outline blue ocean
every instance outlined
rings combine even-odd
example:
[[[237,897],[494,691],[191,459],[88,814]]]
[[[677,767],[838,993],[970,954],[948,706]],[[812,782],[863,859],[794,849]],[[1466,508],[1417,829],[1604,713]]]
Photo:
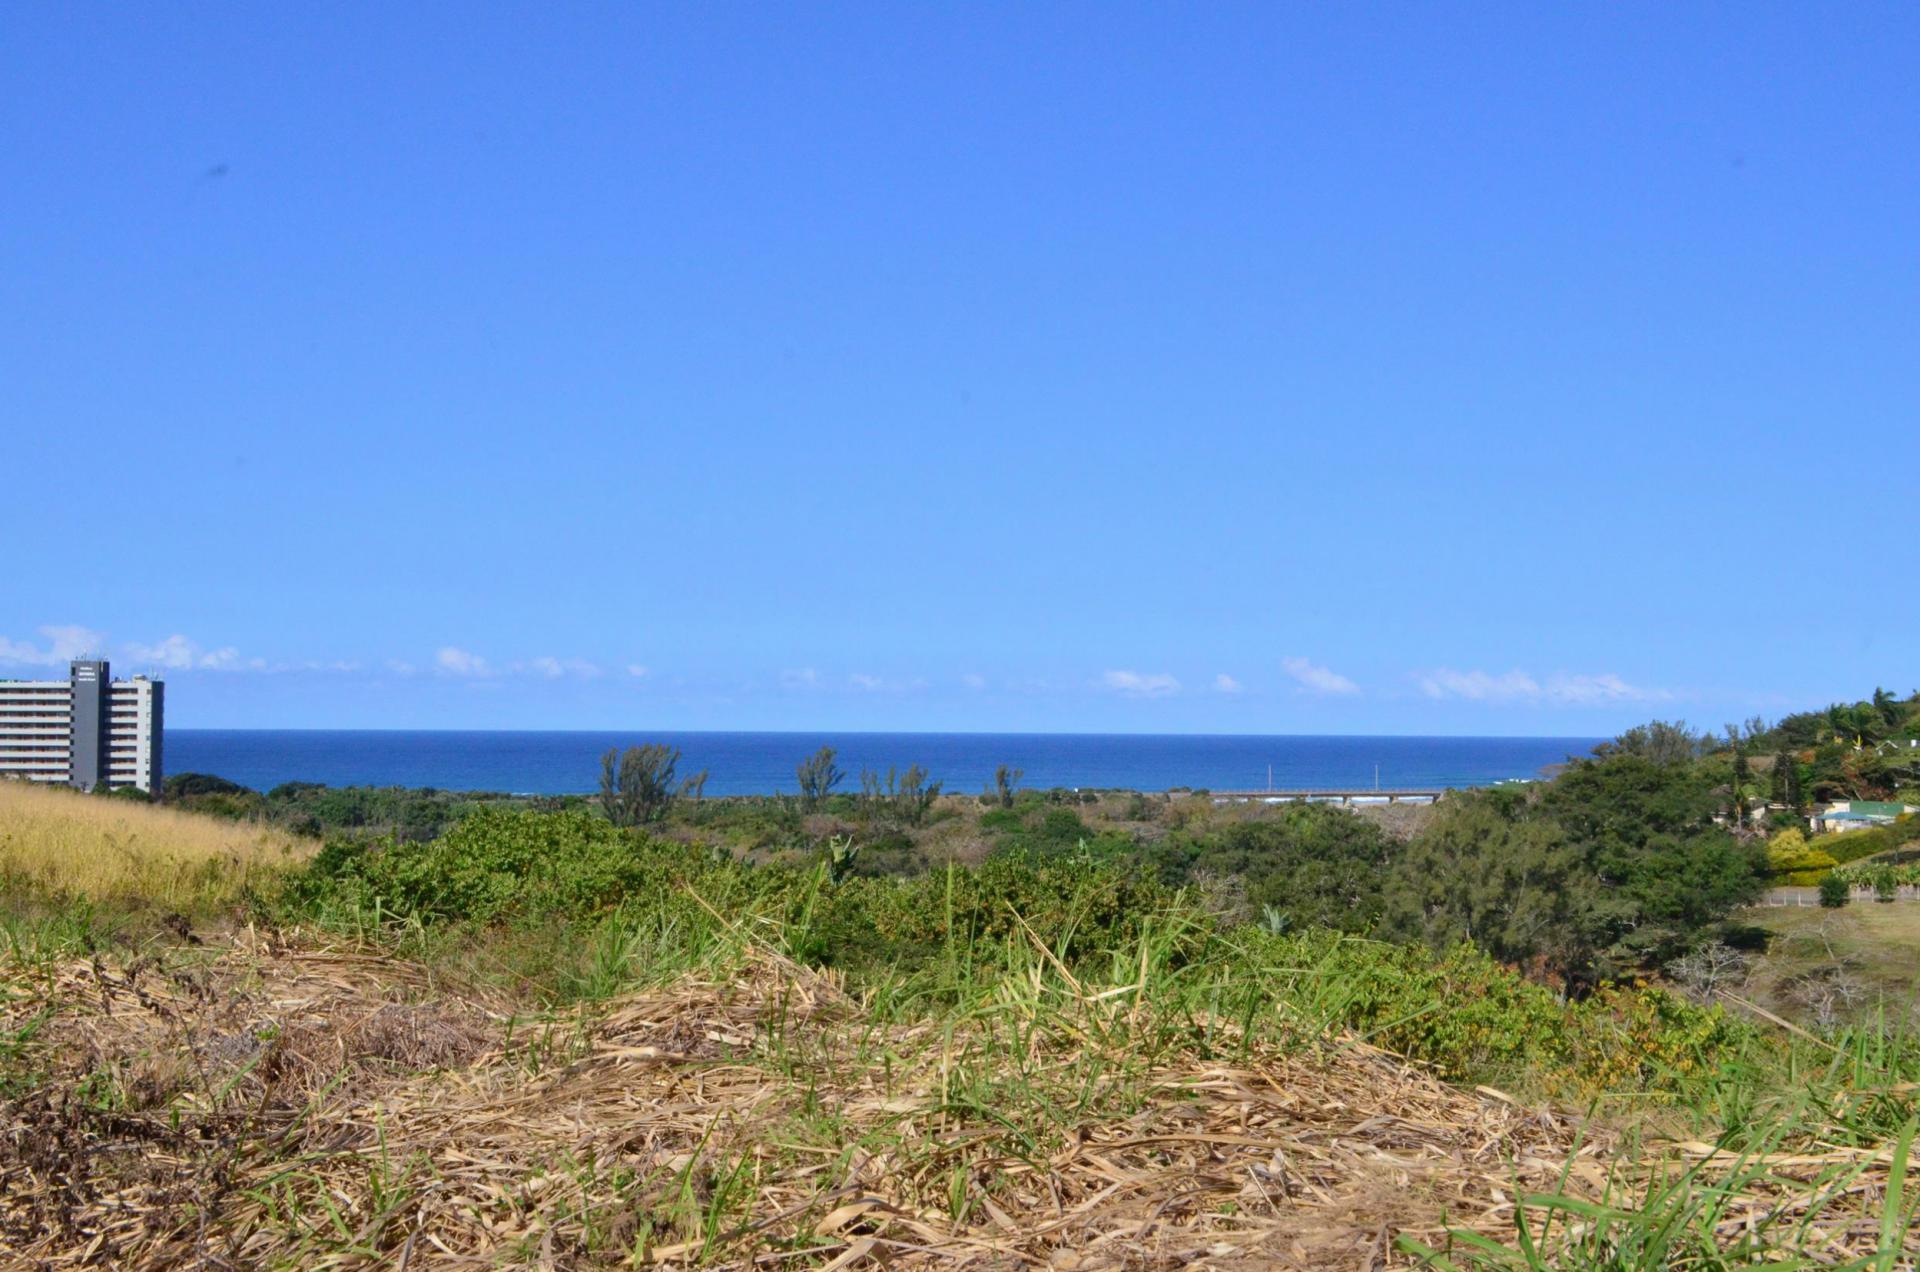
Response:
[[[1599,738],[1498,737],[858,733],[426,731],[246,730],[168,729],[165,740],[165,771],[212,773],[262,791],[292,780],[339,785],[364,784],[537,794],[583,793],[597,788],[601,754],[609,748],[661,741],[682,750],[681,775],[708,769],[707,795],[794,792],[796,765],[822,745],[834,746],[852,789],[861,770],[921,765],[950,792],[978,792],[1002,763],[1025,771],[1021,784],[1031,787],[1266,789],[1395,787],[1408,788],[1467,787],[1538,776],[1543,768],[1589,752]]]

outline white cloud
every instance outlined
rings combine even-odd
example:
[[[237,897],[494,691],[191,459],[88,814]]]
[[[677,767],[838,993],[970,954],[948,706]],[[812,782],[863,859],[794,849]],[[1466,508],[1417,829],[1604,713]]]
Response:
[[[1107,689],[1130,696],[1141,697],[1160,697],[1176,693],[1180,687],[1176,678],[1167,673],[1142,673],[1130,670],[1109,670],[1102,675],[1101,684]]]
[[[437,650],[435,661],[438,670],[444,674],[466,677],[481,677],[491,674],[491,667],[485,658],[457,647],[447,646]]]
[[[51,661],[66,662],[92,653],[97,654],[105,649],[105,638],[102,634],[78,625],[48,625],[38,629],[39,634],[49,639]]]
[[[126,646],[127,653],[135,661],[169,669],[181,669],[190,668],[195,664],[196,652],[191,642],[181,635],[176,634],[165,638],[153,646],[131,643]]]
[[[1243,691],[1243,685],[1229,674],[1221,673],[1214,678],[1214,687],[1217,692],[1225,694],[1237,694]]]
[[[1304,690],[1318,694],[1345,695],[1359,693],[1359,686],[1348,678],[1302,657],[1288,657],[1282,659],[1282,667]]]
[[[814,668],[784,669],[780,674],[779,680],[782,687],[788,689],[810,689],[818,687],[820,680],[819,674]]]
[[[37,632],[49,642],[44,648],[0,637],[0,664],[17,663],[50,666],[63,665],[74,658],[111,656],[120,671],[205,671],[271,673],[350,673],[360,671],[360,663],[347,660],[304,660],[274,663],[257,656],[244,656],[234,645],[206,648],[179,632],[152,643],[129,641],[110,646],[105,635],[77,625],[42,626]]]
[[[1443,668],[1419,677],[1420,688],[1427,696],[1438,699],[1455,698],[1476,701],[1494,701],[1537,700],[1541,691],[1538,682],[1525,672],[1516,670],[1496,676],[1480,670],[1464,672]]]
[[[961,681],[962,685],[968,689],[976,691],[984,690],[988,683],[985,677],[976,673],[962,674]]]
[[[59,665],[105,648],[105,639],[101,634],[77,625],[45,625],[36,629],[38,634],[49,642],[45,648],[0,637],[0,664]]]
[[[529,660],[524,669],[550,679],[568,676],[590,679],[603,674],[599,666],[585,659],[575,658],[562,659],[549,656],[542,656]],[[523,669],[516,665],[515,670]]]
[[[409,676],[414,675],[417,669],[412,663],[404,660],[390,659],[385,664],[388,670],[398,675]]]
[[[1479,670],[1464,672],[1444,668],[1418,677],[1421,691],[1434,699],[1458,699],[1496,703],[1541,703],[1564,706],[1587,706],[1618,702],[1646,702],[1667,700],[1673,696],[1669,690],[1633,686],[1613,673],[1589,674],[1555,673],[1543,682],[1521,669],[1495,675]]]
[[[1674,695],[1670,691],[1656,688],[1643,688],[1626,683],[1617,675],[1608,673],[1595,675],[1555,675],[1547,681],[1545,692],[1550,701],[1572,705],[1587,705],[1622,701],[1643,702],[1668,700]]]
[[[927,683],[924,678],[893,678],[865,673],[853,673],[848,676],[847,684],[852,688],[866,693],[905,693],[924,689]]]
[[[124,648],[126,655],[132,662],[166,670],[266,671],[271,669],[265,659],[244,657],[231,645],[209,650],[202,648],[184,635],[175,633],[152,645],[129,642]]]
[[[627,665],[626,671],[629,676],[638,679],[647,677],[650,673],[649,668],[644,665],[635,663]]]
[[[547,655],[497,665],[480,654],[455,646],[444,646],[434,656],[434,668],[439,674],[469,679],[529,676],[550,679],[572,678],[591,679],[605,674],[605,669],[590,660],[575,657],[565,658]],[[389,668],[401,674],[411,674],[413,665],[400,661],[388,662]]]

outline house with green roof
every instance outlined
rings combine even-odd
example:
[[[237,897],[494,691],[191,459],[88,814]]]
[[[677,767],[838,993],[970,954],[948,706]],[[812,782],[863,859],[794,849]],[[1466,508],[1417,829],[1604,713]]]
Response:
[[[1813,814],[1812,829],[1817,833],[1890,825],[1900,816],[1920,810],[1898,802],[1854,800],[1836,802]]]

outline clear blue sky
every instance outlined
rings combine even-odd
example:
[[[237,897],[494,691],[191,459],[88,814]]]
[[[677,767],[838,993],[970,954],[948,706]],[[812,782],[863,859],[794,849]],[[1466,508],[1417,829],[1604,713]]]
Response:
[[[0,675],[34,675],[83,645],[167,676],[174,725],[810,728],[1586,734],[1660,715],[1710,724],[1919,683],[1920,445],[1920,10],[1911,5],[122,5],[13,4],[0,15],[0,543]]]

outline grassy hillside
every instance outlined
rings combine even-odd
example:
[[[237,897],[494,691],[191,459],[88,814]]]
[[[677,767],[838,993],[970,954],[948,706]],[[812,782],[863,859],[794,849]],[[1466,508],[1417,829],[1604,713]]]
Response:
[[[1753,919],[1774,934],[1765,954],[1740,971],[1739,991],[1778,1014],[1817,1025],[1820,1021],[1888,1019],[1913,1021],[1920,1002],[1920,905],[1857,903],[1838,909],[1781,907],[1754,911]]]
[[[85,796],[67,789],[0,780],[0,895],[136,903],[194,916],[232,905],[311,855],[317,844],[281,829],[216,819],[124,799]]]
[[[287,875],[258,915],[265,936],[117,948],[94,937],[87,918],[14,927],[0,978],[0,1254],[37,1265],[203,1263],[320,1267],[465,1259],[483,1266],[929,1267],[1438,1266],[1645,1269],[1799,1259],[1891,1269],[1920,1261],[1908,1167],[1920,1054],[1884,1029],[1797,1036],[1634,985],[1569,1000],[1477,954],[1238,919],[1120,859],[1026,848],[910,879],[862,877],[834,859],[759,866],[573,813],[479,812],[431,844],[339,842]],[[207,868],[234,897],[279,864],[237,856]],[[168,874],[152,862],[129,871],[125,899]],[[158,836],[133,835],[122,856],[163,851]]]

